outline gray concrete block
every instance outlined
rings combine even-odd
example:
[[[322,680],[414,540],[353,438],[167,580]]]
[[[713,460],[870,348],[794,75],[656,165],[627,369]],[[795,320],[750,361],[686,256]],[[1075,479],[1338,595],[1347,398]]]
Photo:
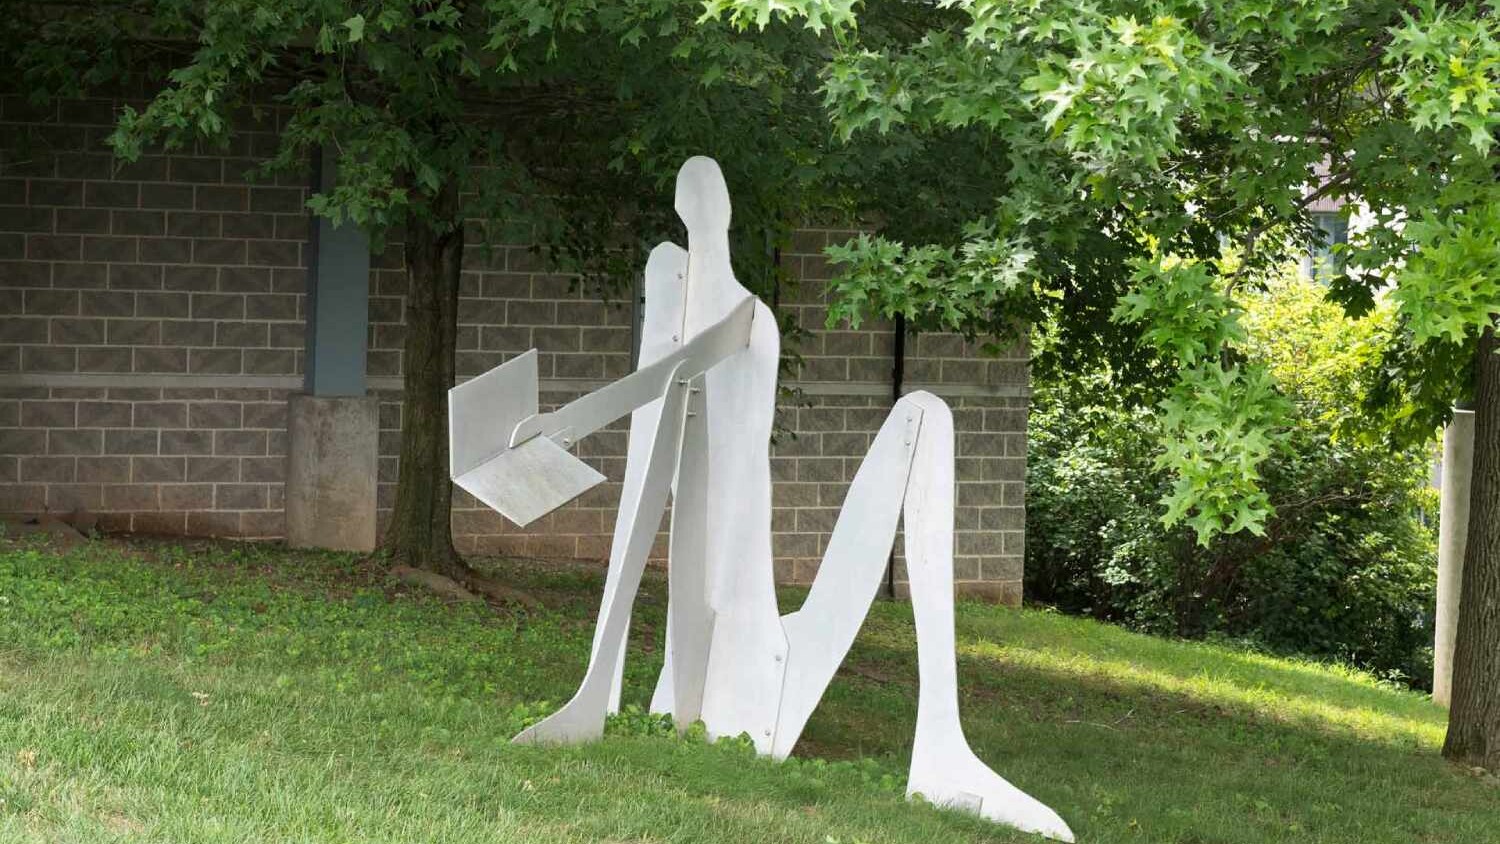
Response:
[[[374,397],[323,397],[300,394],[288,399],[289,441],[286,480],[286,538],[291,547],[314,547],[360,551],[374,550],[376,538],[376,484],[378,464],[378,400]]]

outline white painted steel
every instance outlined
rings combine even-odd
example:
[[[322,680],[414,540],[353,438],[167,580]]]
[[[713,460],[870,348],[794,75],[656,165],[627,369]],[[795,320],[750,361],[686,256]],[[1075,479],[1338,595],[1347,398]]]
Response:
[[[668,560],[683,562],[669,565],[669,634],[667,642],[669,657],[662,674],[671,676],[672,715],[679,728],[685,729],[701,717],[716,616],[709,603],[706,560],[709,534],[710,467],[705,410],[704,378],[700,376],[690,382],[689,410],[685,420],[683,441],[674,490]]]
[[[518,473],[557,464],[565,446],[631,411],[626,470],[609,569],[588,669],[578,692],[561,710],[517,736],[516,741],[580,742],[601,735],[606,711],[617,707],[631,605],[670,491],[672,498],[666,663],[652,699],[652,711],[671,712],[681,727],[701,718],[711,736],[750,734],[759,752],[783,758],[790,753],[873,602],[899,522],[904,522],[907,569],[916,618],[920,681],[917,727],[907,794],[1069,842],[1073,834],[1056,814],[994,773],[970,751],[959,721],[953,612],[953,431],[950,410],[933,395],[917,391],[900,400],[880,431],[851,485],[817,578],[801,610],[778,618],[770,545],[771,493],[769,447],[779,359],[779,333],[771,312],[734,279],[728,257],[729,196],[716,163],[702,157],[690,159],[679,173],[675,205],[689,232],[689,250],[662,243],[648,261],[641,358],[637,372],[549,414],[520,415],[525,398],[494,395],[501,386],[535,393],[535,362],[493,379],[463,398],[467,413],[471,395],[503,410],[503,420],[518,419],[494,456],[492,432],[463,443],[464,462],[484,453],[472,471],[488,470],[487,478],[509,477],[522,490],[530,489]],[[501,473],[490,466],[519,454],[535,462]],[[514,512],[531,513],[502,490],[487,490]],[[535,507],[550,505],[564,493],[543,490]]]
[[[972,811],[988,819],[1064,841],[1074,841],[1071,831],[1055,812],[1001,778],[973,754],[963,734],[959,716],[952,576],[954,493],[953,433],[951,413],[942,401],[928,393],[915,392],[902,399],[920,406],[922,416],[903,513],[905,560],[916,624],[919,670],[919,689],[917,723],[907,794],[919,794],[932,803]]]
[[[687,252],[673,243],[661,243],[650,252],[644,274],[644,310],[637,368],[648,366],[669,356],[682,346],[681,327],[687,258]],[[659,423],[663,399],[658,397],[632,412],[627,442],[627,461],[614,533],[616,540],[628,530],[630,514],[640,496],[651,449]],[[623,682],[624,657],[622,653],[611,688],[609,711],[618,712]],[[607,575],[606,594],[610,591],[609,583],[618,577],[618,567],[611,566]],[[596,626],[595,637],[596,642],[603,628]]]
[[[788,668],[772,755],[779,760],[790,755],[806,723],[848,651],[877,594],[889,558],[906,493],[916,438],[922,424],[922,412],[918,403],[904,398],[884,422],[849,488],[813,586],[800,609],[781,618],[789,645]]]
[[[691,378],[744,347],[749,339],[758,301],[746,294],[717,322],[663,358],[621,380],[578,399],[553,412],[537,414],[535,349],[450,391],[450,473],[457,484],[522,527],[604,481],[604,476],[566,452],[577,440],[658,399],[672,377]],[[496,433],[513,423],[508,447],[490,448],[502,440]]]
[[[639,369],[622,379],[585,395],[551,412],[538,414],[522,420],[511,435],[510,443],[513,448],[538,435],[555,438],[567,445],[591,434],[661,396],[672,378],[693,378],[743,349],[753,333],[752,321],[759,316],[757,309],[759,302],[746,293],[729,304],[714,324],[697,333],[683,346],[650,365]]]
[[[705,680],[701,716],[710,737],[749,734],[761,754],[772,751],[788,650],[774,590],[771,544],[771,491],[769,447],[775,405],[780,335],[770,310],[759,301],[748,347],[706,372],[708,486],[704,499],[708,529],[704,560],[710,603],[715,619]],[[715,161],[696,156],[685,163],[678,174],[675,207],[688,232],[688,265],[683,337],[694,339],[750,293],[735,280],[730,262],[728,230],[731,212],[727,186]],[[683,635],[673,629],[674,644]]]
[[[538,371],[536,350],[531,350],[449,391],[450,476],[457,485],[522,527],[602,482],[605,477],[552,441],[538,438],[510,449],[510,437],[516,426],[538,414]]]
[[[509,446],[512,431],[521,421],[538,413],[538,354],[534,349],[449,390],[450,477],[456,478],[477,467]]]
[[[639,495],[631,504],[626,532],[616,537],[609,564],[613,577],[607,582],[596,634],[584,680],[572,699],[553,715],[519,733],[512,741],[519,743],[576,743],[601,737],[619,661],[628,630],[631,609],[651,546],[660,525],[677,460],[688,393],[685,383],[670,382],[663,399],[661,418],[652,443]]]
[[[604,476],[547,437],[536,437],[491,458],[479,466],[453,479],[456,484],[518,525],[524,526],[568,502],[605,480]]]

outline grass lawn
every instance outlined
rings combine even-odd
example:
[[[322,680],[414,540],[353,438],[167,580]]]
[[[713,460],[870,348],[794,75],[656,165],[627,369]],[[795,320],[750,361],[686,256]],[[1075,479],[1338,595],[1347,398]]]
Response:
[[[584,668],[603,577],[599,571],[496,562],[500,573],[540,597],[547,609],[528,615],[474,605],[450,606],[407,591],[353,556],[288,552],[274,547],[100,542],[63,554],[21,545],[0,545],[0,842],[554,842],[858,842],[1041,841],[955,813],[907,803],[902,796],[915,707],[915,652],[909,607],[881,601],[788,764],[757,759],[740,744],[680,739],[635,708],[614,719],[603,742],[567,749],[512,747],[508,737],[570,695]],[[1005,777],[1057,809],[1084,842],[1500,843],[1500,787],[1440,760],[1444,713],[1423,696],[1382,687],[1368,676],[1214,647],[1160,640],[1081,620],[964,603],[957,614],[966,730],[977,752]],[[643,705],[659,666],[665,579],[652,573],[637,608],[625,700]]]

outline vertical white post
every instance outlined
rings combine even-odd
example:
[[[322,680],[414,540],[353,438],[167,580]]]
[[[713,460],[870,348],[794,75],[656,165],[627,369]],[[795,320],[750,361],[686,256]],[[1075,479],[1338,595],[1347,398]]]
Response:
[[[1460,603],[1462,575],[1469,517],[1474,431],[1474,412],[1466,410],[1455,410],[1453,419],[1445,430],[1441,478],[1441,493],[1434,655],[1433,699],[1444,707],[1450,704],[1452,664]]]

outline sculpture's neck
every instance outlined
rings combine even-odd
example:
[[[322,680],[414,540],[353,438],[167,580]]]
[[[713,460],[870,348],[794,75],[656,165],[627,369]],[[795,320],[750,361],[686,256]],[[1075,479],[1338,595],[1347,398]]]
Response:
[[[749,293],[734,277],[731,265],[727,231],[707,233],[690,233],[687,286],[684,313],[684,339],[721,320]]]

